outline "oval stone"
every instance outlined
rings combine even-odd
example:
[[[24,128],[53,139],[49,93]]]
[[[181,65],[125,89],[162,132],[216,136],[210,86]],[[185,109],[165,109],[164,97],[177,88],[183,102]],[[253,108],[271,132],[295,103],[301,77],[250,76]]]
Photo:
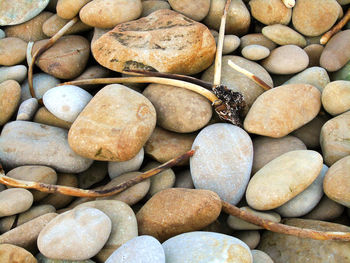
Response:
[[[251,207],[258,210],[268,210],[276,208],[282,205],[306,189],[316,179],[322,168],[323,157],[318,152],[309,150],[298,150],[285,153],[270,162],[257,172],[253,176],[248,185],[246,193],[246,198],[249,205]]]
[[[55,207],[54,207],[51,205],[36,205],[38,206],[33,206],[28,210],[18,215],[17,222],[17,226],[21,225],[27,222],[40,216],[44,215],[48,213],[55,213],[56,211]]]
[[[326,111],[331,114],[334,115],[340,114],[346,111],[350,110],[350,81],[336,81],[332,82],[327,85],[322,93],[322,104]]]
[[[0,67],[0,83],[1,83],[7,80],[14,80],[20,83],[26,78],[27,74],[27,67],[23,65],[17,65],[15,66],[5,67]]]
[[[270,54],[270,50],[267,48],[263,46],[257,45],[250,45],[245,47],[244,47],[241,52],[244,57],[250,60],[260,60],[265,58],[269,56]]]
[[[279,45],[296,45],[301,47],[305,47],[307,43],[306,44],[306,39],[300,34],[294,30],[287,26],[279,24],[277,24],[273,25],[267,26],[262,29],[262,34],[274,42]]]
[[[45,21],[45,22],[42,27],[42,29],[46,36],[51,37],[55,35],[63,26],[69,22],[69,20],[64,19],[55,14]],[[90,25],[85,24],[80,20],[78,20],[73,26],[64,33],[64,35],[67,35],[80,33],[91,29]]]
[[[309,63],[308,67],[320,66],[320,58],[322,53],[324,49],[324,46],[319,44],[310,44],[304,48],[304,51],[308,54],[309,58]]]
[[[252,250],[251,251],[253,258],[253,263],[274,263],[270,256],[264,252],[259,250],[254,250],[256,249]]]
[[[334,220],[342,215],[344,211],[344,206],[328,198],[327,195],[323,195],[322,199],[321,200],[315,208],[309,213],[302,218],[308,219],[321,220],[326,221],[330,221]]]
[[[225,201],[235,205],[240,201],[244,193],[250,177],[253,158],[253,147],[252,142],[248,134],[242,129],[236,126],[229,124],[220,123],[208,126],[201,131],[196,138],[192,146],[196,151],[194,155],[190,160],[190,168],[193,181],[196,188],[207,189],[215,192]]]
[[[37,263],[37,261],[33,255],[29,252],[21,247],[9,244],[1,244],[0,247],[0,262],[17,263],[15,262],[28,263]]]
[[[56,7],[57,14],[58,16],[63,18],[64,19],[71,19],[75,17],[79,12],[84,5],[85,5],[92,0],[82,0],[76,1],[64,0],[60,0],[55,4],[57,4]]]
[[[251,249],[252,249],[256,248],[259,243],[260,239],[260,232],[256,230],[247,230],[243,231],[239,231],[235,232],[234,236],[246,244]]]
[[[200,21],[206,17],[209,11],[210,5],[210,0],[185,1],[182,0],[170,0],[168,1],[172,9],[196,21]]]
[[[49,222],[39,234],[37,242],[40,252],[44,255],[50,258],[55,258],[71,260],[83,260],[88,259],[96,255],[105,244],[111,232],[111,221],[107,215],[97,209],[88,207],[83,207],[71,210],[59,215]]]
[[[139,170],[141,166],[144,159],[144,150],[142,147],[141,149],[137,154],[136,156],[131,159],[127,161],[121,162],[108,162],[108,173],[110,178],[112,179],[126,173]]]
[[[31,206],[33,202],[33,196],[28,190],[20,188],[11,188],[13,189],[8,189],[0,192],[0,217],[9,216],[17,214],[25,211],[29,209]]]
[[[5,37],[7,38],[0,39],[0,65],[8,66],[12,66],[21,63],[26,58],[26,54],[27,44],[26,42],[19,38],[11,37]]]
[[[29,121],[31,120],[38,109],[39,105],[38,100],[34,98],[33,98],[23,101],[20,105],[17,113],[16,120],[20,120]]]
[[[321,105],[321,94],[319,90],[313,86],[305,84],[289,84],[270,89],[259,96],[250,109],[244,121],[244,127],[247,132],[277,138],[283,137],[312,120],[319,112]]]
[[[17,109],[19,105],[20,101],[20,95],[21,89],[19,83],[14,80],[7,80],[1,83],[0,84],[0,126],[1,126],[7,123],[7,122],[12,116]]]
[[[197,263],[226,262],[253,263],[251,253],[249,248],[245,243],[234,237],[227,235],[217,233],[200,231],[202,232],[194,232],[186,233],[173,237],[162,244],[165,254],[167,263],[182,263],[186,262]]]
[[[264,36],[263,34],[259,33],[251,33],[253,34],[248,34],[244,36],[241,37],[240,49],[242,49],[247,46],[252,45],[258,45],[263,46],[269,49],[270,51],[276,48],[277,45],[272,41]]]
[[[170,4],[169,5],[168,1],[158,0],[149,0],[147,1],[142,1],[142,12],[141,17],[145,17],[154,12],[155,11],[162,9],[171,9]]]
[[[193,189],[171,188],[162,191],[153,196],[141,209],[136,216],[140,235],[151,235],[161,241],[165,241],[169,238],[182,233],[192,231],[199,230],[216,220],[221,211],[221,201],[218,195],[212,191]]]
[[[290,23],[292,13],[292,9],[287,8],[282,1],[278,0],[250,0],[249,4],[251,8],[251,12],[253,17],[260,22],[267,25],[278,24],[282,24],[286,25]]]

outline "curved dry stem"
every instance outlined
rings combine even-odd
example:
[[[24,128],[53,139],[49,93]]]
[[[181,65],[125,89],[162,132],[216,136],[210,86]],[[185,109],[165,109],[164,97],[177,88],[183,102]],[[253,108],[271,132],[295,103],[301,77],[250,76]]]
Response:
[[[79,19],[78,17],[74,17],[52,37],[49,40],[46,44],[37,50],[33,55],[30,62],[28,70],[28,84],[31,96],[36,99],[35,91],[33,87],[33,70],[36,59],[48,49],[52,46],[53,46],[55,42],[67,32]]]
[[[103,84],[127,83],[155,83],[174,86],[187,89],[195,92],[205,97],[213,103],[214,102],[219,100],[212,92],[196,84],[195,84],[180,80],[158,77],[126,77],[122,78],[109,78],[89,79],[73,81],[66,82],[59,85],[80,85]]]
[[[267,230],[278,233],[284,234],[291,235],[302,238],[309,238],[317,240],[329,240],[346,241],[350,241],[350,232],[335,232],[319,231],[310,229],[306,229],[287,225],[275,222],[265,219],[259,217],[249,212],[241,210],[241,209],[224,201],[222,201],[222,210],[226,213],[239,218],[245,221],[262,227]]]
[[[295,5],[295,0],[282,0],[282,1],[287,8],[293,8]]]
[[[330,38],[342,29],[350,20],[350,9],[349,7],[346,13],[342,19],[340,20],[338,24],[337,24],[333,27],[321,37],[320,42],[320,44],[324,45],[328,42]]]
[[[190,150],[182,155],[171,160],[157,167],[143,173],[132,179],[122,183],[112,188],[103,190],[88,190],[65,186],[57,185],[46,184],[42,183],[29,181],[19,180],[6,176],[0,164],[0,183],[10,186],[14,187],[18,187],[28,189],[33,189],[38,190],[42,192],[53,193],[58,193],[71,196],[82,197],[104,197],[111,196],[117,194],[138,183],[146,179],[178,164],[192,156],[196,150]]]

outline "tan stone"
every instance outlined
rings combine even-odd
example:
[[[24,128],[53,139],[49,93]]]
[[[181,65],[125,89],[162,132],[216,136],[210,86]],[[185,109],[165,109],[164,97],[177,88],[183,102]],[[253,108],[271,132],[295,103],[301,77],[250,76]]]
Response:
[[[211,1],[209,0],[204,0],[190,1],[192,0],[187,1],[179,0],[170,0],[168,1],[173,10],[174,10],[196,21],[200,21],[205,18],[209,11]]]
[[[186,232],[199,230],[213,222],[219,215],[221,210],[221,202],[216,193],[206,190],[199,190],[176,188],[172,188],[161,191],[151,198],[141,209],[137,214],[137,218],[140,235],[150,235],[156,237],[158,240],[163,241],[173,236]]]
[[[52,126],[63,128],[68,130],[71,126],[73,124],[70,122],[65,121],[58,118],[46,109],[46,107],[41,107],[36,113],[33,119],[34,122],[45,124]]]
[[[200,72],[210,66],[214,59],[215,52],[216,48],[214,39],[208,28],[201,24],[173,11],[163,9],[156,11],[144,18],[134,21],[120,24],[97,40],[92,45],[92,52],[96,60],[105,67],[120,72],[129,69],[141,69],[148,70],[153,69],[162,72],[185,74],[194,74]]]
[[[263,34],[259,33],[255,33],[251,34],[248,34],[244,36],[241,37],[240,49],[242,49],[247,46],[252,45],[258,45],[263,46],[269,49],[270,51],[276,48],[277,45],[272,41],[264,36]]]
[[[46,36],[51,37],[57,33],[62,27],[66,25],[69,21],[68,19],[64,19],[55,14],[45,21],[42,27],[43,32]],[[67,35],[79,33],[89,30],[92,27],[85,24],[80,20],[79,20],[68,30],[66,31],[64,35]]]
[[[12,66],[21,63],[26,57],[26,53],[27,43],[21,39],[20,38],[10,37],[5,37],[7,38],[0,39],[0,65],[8,66]]]
[[[269,255],[262,251],[253,249],[255,250],[251,250],[251,251],[253,258],[253,263],[274,263]]]
[[[278,24],[282,24],[286,25],[290,23],[292,13],[292,9],[287,8],[282,1],[278,0],[253,0],[249,2],[251,8],[251,12],[253,17],[262,23],[267,25]]]
[[[260,235],[259,231],[255,230],[246,230],[244,231],[239,231],[235,232],[234,236],[246,244],[247,244],[250,249],[254,249],[259,243],[260,239]]]
[[[340,114],[346,111],[350,110],[350,81],[345,81],[338,80],[340,81],[335,81],[328,84],[325,88],[322,93],[322,104],[326,111],[331,114],[334,115]]]
[[[68,141],[71,148],[80,155],[91,159],[107,161],[126,161],[132,159],[140,150],[151,135],[156,123],[156,112],[150,101],[142,95],[122,85],[117,84],[113,84],[105,87],[98,92],[80,114],[73,124],[68,135]]]
[[[35,257],[29,252],[22,248],[21,247],[9,244],[1,244],[0,247],[0,262],[17,263],[37,263],[37,261]]]
[[[263,46],[257,45],[251,45],[244,47],[241,52],[244,57],[250,60],[254,60],[252,61],[264,59],[270,55],[270,50],[267,48]]]
[[[305,84],[288,84],[275,88],[263,93],[254,103],[244,121],[244,127],[246,131],[257,134],[277,138],[283,137],[312,120],[319,112],[321,104],[321,94],[318,89],[313,86]]]
[[[262,29],[262,34],[279,45],[296,45],[301,47],[305,47],[307,43],[305,38],[300,34],[294,30],[287,26],[279,24],[275,24],[273,25],[267,26]]]
[[[303,150],[294,151],[288,152],[278,157],[266,165],[256,173],[255,173],[248,185],[246,192],[246,198],[249,205],[251,207],[258,210],[268,210],[276,208],[287,202],[307,188],[316,179],[322,168],[323,158],[317,151]]]
[[[0,217],[9,216],[17,214],[25,211],[29,209],[31,206],[33,202],[33,196],[28,190],[21,188],[13,188],[11,189],[7,189],[0,192]]]
[[[19,105],[20,102],[21,90],[19,83],[14,80],[7,80],[1,83],[0,84],[0,126],[4,125],[11,117],[14,113]]]
[[[64,19],[71,19],[75,17],[79,12],[81,8],[89,2],[92,0],[77,0],[73,1],[67,0],[58,0],[56,5],[57,15]]]
[[[28,210],[18,215],[17,222],[17,226],[21,225],[27,222],[45,214],[50,213],[55,213],[56,211],[56,209],[51,205],[36,205],[38,206],[33,206]]]

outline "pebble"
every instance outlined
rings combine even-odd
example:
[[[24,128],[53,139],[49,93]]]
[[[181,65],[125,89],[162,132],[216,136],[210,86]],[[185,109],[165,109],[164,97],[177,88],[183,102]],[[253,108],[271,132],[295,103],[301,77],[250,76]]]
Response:
[[[223,45],[223,49],[222,54],[225,55],[229,54],[235,51],[240,45],[240,39],[238,36],[234,35],[225,35],[224,38]],[[215,40],[217,41],[217,37]]]
[[[264,252],[259,250],[254,250],[256,249],[252,250],[251,249],[251,253],[253,257],[253,263],[274,263],[270,256]]]
[[[51,205],[35,205],[37,206],[33,206],[28,210],[18,215],[17,220],[17,226],[19,226],[27,222],[40,216],[44,215],[48,213],[55,213],[56,211],[55,207],[54,207]]]
[[[249,248],[245,243],[234,237],[217,233],[200,231],[202,232],[194,232],[186,233],[173,237],[162,244],[165,254],[167,263],[176,263],[191,262],[195,263],[228,262],[253,263],[251,253]]]
[[[337,161],[350,154],[350,146],[348,136],[350,133],[350,113],[349,111],[331,119],[325,123],[322,127],[320,135],[320,143],[324,159],[327,166],[331,166]]]
[[[17,66],[5,67],[0,67],[0,83],[1,83],[7,80],[14,80],[20,83],[26,78],[27,74],[27,67],[23,65],[15,65]]]
[[[164,163],[183,154],[191,149],[194,140],[196,136],[195,134],[182,134],[168,131],[159,127],[155,127],[155,128],[151,136],[148,140],[145,145],[145,150],[146,154],[150,156],[157,161],[161,163]],[[181,161],[180,165],[187,164],[189,160],[186,160],[182,162]]]
[[[346,190],[350,184],[350,156],[346,156],[335,163],[330,167],[326,174],[323,185],[325,193],[329,198],[347,207],[350,207],[350,196]]]
[[[150,84],[143,92],[144,96],[149,99],[156,109],[157,117],[157,124],[161,127],[168,130],[180,133],[187,133],[196,131],[204,127],[208,123],[212,116],[212,108],[209,100],[199,94],[189,90],[182,88],[167,85],[155,84]]]
[[[60,84],[60,80],[48,74],[44,73],[37,73],[33,75],[33,86],[36,98],[38,99],[42,99],[43,95],[50,89]],[[21,101],[23,101],[32,98],[30,92],[28,83],[28,79],[26,79],[24,83],[21,86]]]
[[[46,36],[51,37],[55,35],[63,26],[69,22],[69,20],[65,19],[62,18],[55,14],[45,21],[42,27],[43,32]],[[80,33],[91,29],[92,28],[88,25],[84,24],[81,20],[78,20],[71,28],[64,33],[64,35],[68,35]]]
[[[303,191],[316,179],[322,168],[322,157],[318,152],[309,150],[299,150],[288,152],[271,161],[256,173],[249,182],[246,193],[247,204],[254,209],[259,210],[268,210],[276,208],[284,204]]]
[[[39,251],[45,256],[51,258],[55,258],[71,260],[85,260],[94,256],[99,252],[106,242],[111,232],[112,225],[111,220],[105,213],[97,209],[89,207],[82,207],[71,210],[59,215],[49,222],[41,231],[38,237],[37,243]]]
[[[93,185],[101,181],[105,178],[108,173],[108,165],[106,162],[94,161],[94,163],[86,170],[78,174],[78,182],[79,187],[84,189],[89,188]]]
[[[131,159],[127,161],[121,162],[108,162],[108,173],[110,178],[112,179],[126,173],[139,170],[141,166],[144,159],[144,150],[142,147],[141,149],[136,155],[136,156]]]
[[[249,223],[235,216],[229,215],[227,222],[228,226],[235,230],[256,230],[263,229],[262,227]],[[260,212],[250,208],[250,207],[245,206],[240,208],[241,210],[252,214],[260,217],[261,218],[269,220],[277,223],[281,221],[281,216],[275,212],[269,211],[271,212]]]
[[[73,85],[65,85],[61,86],[55,87],[46,91],[43,97],[43,102],[45,107],[53,114],[57,117],[65,121],[74,122],[80,113],[82,111],[92,98],[92,96],[85,90]]]
[[[141,17],[145,17],[158,10],[163,9],[171,9],[170,5],[167,1],[159,0],[148,0],[146,1],[142,1],[142,10]]]
[[[23,23],[35,17],[45,9],[49,2],[49,0],[37,0],[31,1],[23,0],[19,0],[15,2],[9,1],[2,1],[0,4],[0,26],[14,25]]]
[[[247,46],[252,45],[258,45],[263,46],[267,48],[271,51],[276,48],[277,45],[272,41],[264,36],[263,34],[259,33],[252,33],[254,34],[249,34],[242,36],[240,40],[241,40],[240,47],[242,49]]]
[[[0,126],[1,126],[7,123],[18,108],[20,101],[20,97],[21,89],[19,83],[14,80],[7,80],[1,83],[0,84]]]
[[[29,252],[21,247],[9,244],[1,244],[0,247],[0,262],[9,262],[9,263],[13,262],[13,263],[17,262],[26,263],[37,263],[37,261],[35,257]]]
[[[343,214],[344,208],[342,205],[330,199],[325,195],[324,194],[321,200],[318,204],[310,213],[306,214],[303,218],[308,219],[320,220],[327,221],[331,221],[339,217]]]
[[[185,188],[192,189],[194,188],[194,184],[192,178],[191,173],[189,169],[187,169],[176,173],[176,175],[175,186],[173,187],[180,188]]]
[[[207,190],[195,189],[172,188],[161,191],[155,195],[143,205],[136,215],[138,224],[139,234],[142,235],[150,235],[162,242],[172,237],[185,232],[199,230],[216,220],[220,213],[221,209],[221,202],[219,197],[216,193]]]
[[[6,36],[5,32],[1,29],[0,30],[0,39],[2,39],[6,37]]]
[[[337,71],[332,73],[332,79],[335,80],[346,80],[350,81],[350,60],[346,65]],[[1,72],[1,67],[0,70]],[[1,79],[0,81],[1,83]]]
[[[225,27],[225,34],[232,34],[240,36],[248,32],[251,20],[249,11],[245,4],[242,0],[236,0],[232,1],[227,11],[227,15]],[[219,31],[221,19],[226,1],[224,0],[211,0],[209,12],[208,14],[202,22],[210,28]]]
[[[324,46],[319,44],[310,44],[304,48],[304,50],[307,54],[309,57],[309,63],[308,67],[320,66],[320,58],[322,53],[324,49]]]
[[[87,66],[87,67],[83,73],[73,80],[93,79],[94,78],[104,78],[109,77],[111,72],[110,70],[99,65],[95,65],[93,66]],[[96,88],[96,85],[92,84],[90,85],[85,85],[82,87],[86,90],[90,90]]]
[[[57,176],[56,172],[52,168],[45,166],[37,166],[32,165],[28,166],[21,166],[13,169],[9,171],[6,175],[6,176],[20,180],[38,182],[48,184],[56,184],[57,180]],[[34,190],[30,190],[30,191],[33,195],[34,201],[38,201],[42,199],[46,196],[47,196],[47,193]]]
[[[289,135],[281,138],[276,138],[264,137],[260,136],[253,139],[254,158],[253,159],[252,174],[254,174],[262,168],[268,163],[274,159],[287,152],[297,150],[306,150],[307,148],[301,140],[293,136]]]
[[[114,251],[112,255],[107,259],[106,263],[145,263],[149,262],[156,263],[165,263],[165,256],[163,248],[159,241],[151,236],[146,235],[142,235],[134,238],[123,244],[121,247]]]
[[[340,10],[339,5],[336,0],[326,0],[322,1],[314,0],[298,0],[293,8],[292,21],[294,28],[302,34],[306,36],[318,36],[324,33],[330,29],[335,23],[339,15]]]
[[[270,55],[270,50],[267,48],[263,46],[257,45],[251,45],[244,47],[241,52],[244,57],[250,60],[254,60],[252,61],[264,59]]]
[[[26,42],[19,38],[11,37],[5,37],[7,38],[0,39],[0,65],[8,66],[12,66],[20,63],[25,60],[26,56],[26,52],[27,44]]]
[[[342,262],[347,262],[348,258],[347,254],[344,252],[349,250],[350,246],[348,242],[344,242],[323,240],[315,240],[307,238],[301,238],[290,235],[286,235],[267,231],[262,236],[258,249],[263,251],[269,255],[275,263],[282,262],[327,262],[331,263]],[[285,219],[285,224],[298,227],[326,231],[333,231],[337,232],[341,231],[345,232],[349,232],[350,228],[346,226],[322,221],[301,219]]]
[[[313,86],[306,84],[289,84],[274,88],[263,93],[254,103],[244,121],[244,127],[247,132],[277,138],[283,137],[312,120],[319,112],[321,104],[321,94],[318,89]]]
[[[248,70],[261,79],[270,86],[273,87],[273,82],[271,77],[267,71],[261,66],[257,63],[238,56],[223,56],[222,60],[221,79],[221,84],[225,85],[230,89],[236,92],[241,92],[246,102],[247,106],[245,110],[246,113],[258,96],[260,96],[264,92],[263,88],[262,88],[250,79],[235,70],[228,65],[228,60],[232,61],[239,66],[247,70]],[[214,65],[212,65],[204,72],[201,78],[203,80],[212,83],[214,78]]]
[[[341,81],[335,81],[328,84],[324,90],[323,89],[321,100],[322,98],[322,105],[326,111],[332,115],[337,115],[347,111],[350,110],[350,81],[343,81],[339,80]]]
[[[87,39],[81,36],[75,35],[67,35],[69,36],[64,36],[57,41],[51,48],[47,50],[37,59],[35,63],[40,69],[48,74],[61,79],[71,79],[76,77],[80,75],[84,70],[88,60],[90,51],[90,44]],[[45,45],[49,40],[46,39],[35,42],[32,51],[32,55],[41,47]]]
[[[248,2],[251,9],[251,13],[254,18],[260,22],[266,25],[280,24],[287,25],[291,21],[292,13],[292,9],[287,8],[282,1],[278,0],[253,0]]]
[[[113,29],[96,40],[92,44],[92,53],[97,62],[103,66],[116,71],[121,72],[127,69],[156,70],[160,72],[174,73],[188,75],[194,74],[202,71],[211,65],[214,59],[216,47],[214,38],[207,27],[202,24],[189,19],[182,15],[173,11],[164,9],[156,11],[144,18],[130,22],[120,24]],[[135,35],[141,36],[135,41]],[[146,39],[153,39],[151,42]]]
[[[6,232],[10,230],[11,230],[14,225],[14,223],[17,217],[15,216],[17,215],[12,215],[14,216],[9,216],[1,218],[0,221],[0,232],[1,234]]]
[[[172,9],[196,21],[200,21],[204,19],[208,14],[209,13],[209,9],[211,6],[211,1],[209,0],[186,1],[177,0],[170,0],[168,1]]]
[[[323,181],[328,168],[325,164],[324,164],[320,173],[310,186],[303,191],[292,199],[288,201],[288,202],[277,208],[276,207],[276,211],[283,217],[294,217],[294,218],[303,216],[310,212],[317,205],[321,199],[323,195]]]
[[[33,41],[33,42],[47,38],[47,37],[44,33],[42,27],[45,21],[50,18],[53,14],[53,13],[44,11],[32,19],[24,23],[18,25],[10,26],[9,26],[5,28],[6,36],[11,37],[16,37],[21,39],[27,42]]]
[[[225,123],[220,123],[205,127],[197,136],[192,146],[196,151],[195,155],[190,158],[190,168],[193,181],[196,188],[211,190],[215,192],[225,201],[235,205],[240,201],[244,193],[249,180],[253,159],[253,147],[252,142],[248,134],[242,128]]]
[[[324,87],[325,89],[326,85],[330,83],[330,79],[327,72],[324,68],[320,67],[310,67],[312,68],[308,68],[301,72],[297,74],[284,83],[283,85],[288,84],[300,84],[300,83],[304,84],[308,84],[313,86],[319,89],[319,90],[322,94]]]
[[[95,257],[101,262],[105,262],[108,257],[117,249],[126,242],[138,236],[138,229],[137,224],[136,217],[132,209],[126,204],[122,202],[115,200],[98,200],[84,203],[76,207],[75,210],[84,207],[88,207],[97,209],[101,211],[107,215],[111,221],[112,225],[111,232],[107,241],[102,249]]]
[[[36,256],[36,258],[38,261],[38,263],[95,263],[95,261],[89,260],[91,259],[85,260],[73,261],[69,260],[51,259],[46,257],[40,253],[39,252]]]
[[[109,200],[116,200],[121,201],[131,206],[137,203],[145,197],[148,192],[150,188],[150,179],[147,179],[125,190],[118,194],[108,197],[103,197],[98,199]],[[116,177],[112,179],[109,183],[104,186],[103,186],[101,190],[109,189],[134,178],[140,175],[142,173],[138,172],[129,172],[124,174],[123,174]]]
[[[30,99],[25,100],[20,104],[17,115],[16,120],[31,121],[39,106],[38,101],[38,100],[34,98],[30,98]]]
[[[305,47],[307,43],[305,38],[300,34],[294,30],[287,26],[279,24],[275,24],[273,25],[267,26],[262,29],[262,34],[274,42],[279,45],[296,45],[300,47]]]
[[[156,123],[156,112],[151,102],[144,96],[122,85],[116,84],[112,84],[105,87],[98,92],[80,114],[73,124],[69,131],[68,138],[70,147],[78,154],[87,158],[104,161],[126,161],[131,159],[136,156],[152,133]],[[125,147],[125,143],[128,143],[128,147]],[[95,140],[98,135],[99,141]]]
[[[297,73],[303,70],[308,66],[309,62],[309,58],[307,54],[304,50],[299,47],[295,45],[286,45],[277,48],[270,52],[270,56],[262,61],[262,65],[268,72],[276,74],[292,74]]]
[[[58,16],[64,19],[71,19],[75,17],[75,16],[79,14],[79,12],[83,6],[90,2],[92,0],[85,0],[73,1],[73,2],[69,0],[58,0],[55,7]]]
[[[36,113],[33,119],[34,122],[39,123],[45,124],[51,126],[62,128],[68,130],[69,130],[72,124],[71,122],[67,122],[58,118],[55,116],[44,107],[41,107]]]
[[[9,216],[17,214],[25,211],[29,209],[31,206],[33,202],[33,196],[28,190],[21,188],[14,188],[10,189],[4,190],[0,192],[0,217]]]
[[[49,166],[61,172],[70,172],[74,173],[84,171],[92,164],[92,160],[81,157],[72,151],[68,144],[67,137],[67,131],[63,129],[36,123],[24,121],[15,121],[6,124],[2,130],[0,140],[0,158],[4,167],[13,168],[24,165],[40,165]]]
[[[253,249],[257,247],[260,241],[260,235],[259,231],[255,230],[248,230],[244,231],[239,231],[234,234],[234,236],[246,244],[251,249]]]
[[[350,59],[350,29],[341,31],[332,37],[327,44],[324,49],[321,55],[320,60],[320,65],[328,71],[333,72],[339,70],[344,66],[345,66]]]

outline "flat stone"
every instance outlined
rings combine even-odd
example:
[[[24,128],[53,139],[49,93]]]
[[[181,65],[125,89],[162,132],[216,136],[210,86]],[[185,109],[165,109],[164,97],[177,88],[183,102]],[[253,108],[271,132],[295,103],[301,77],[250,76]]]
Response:
[[[13,189],[8,189],[0,192],[0,217],[9,216],[17,214],[25,211],[29,209],[31,206],[33,202],[33,196],[28,190],[20,188],[11,188]]]
[[[0,39],[0,65],[8,66],[12,66],[20,63],[25,60],[26,56],[27,43],[21,39],[20,38],[12,37],[5,37],[7,38]]]
[[[252,142],[248,134],[242,128],[225,123],[209,125],[201,131],[197,136],[193,144],[192,148],[196,150],[194,156],[190,158],[190,168],[193,181],[196,188],[211,190],[215,192],[225,201],[235,205],[240,201],[244,193],[249,180],[253,159],[253,147]]]
[[[61,172],[70,172],[74,173],[84,171],[92,164],[92,160],[84,158],[74,153],[68,144],[67,137],[67,131],[63,129],[36,123],[24,121],[16,121],[6,124],[2,130],[0,140],[0,159],[3,166],[9,168],[13,168],[24,165],[40,165],[49,166]]]
[[[331,119],[325,123],[322,127],[320,137],[320,143],[323,155],[326,165],[331,166],[337,161],[350,154],[349,133],[350,135],[350,113],[349,111]]]
[[[343,214],[344,210],[344,206],[330,199],[325,195],[324,194],[321,200],[317,206],[309,213],[302,218],[309,219],[320,220],[327,221],[331,221],[339,217]]]
[[[136,215],[140,235],[150,235],[162,241],[182,233],[192,231],[199,230],[216,220],[220,213],[221,209],[221,201],[217,194],[211,191],[194,189],[171,188],[162,191],[153,196],[141,209]]]
[[[69,130],[72,124],[73,123],[62,120],[58,118],[50,112],[44,107],[41,107],[36,113],[33,119],[34,122],[39,123],[45,124],[51,126],[62,128],[68,130]]]
[[[273,24],[275,25],[270,25],[263,28],[262,30],[262,34],[274,42],[279,45],[296,45],[300,47],[305,47],[307,43],[305,38],[300,34],[294,30],[287,26],[280,24]]]
[[[270,51],[276,48],[277,45],[272,41],[264,36],[263,34],[259,33],[251,33],[253,34],[248,34],[241,37],[240,49],[242,49],[247,46],[252,45],[258,45],[263,46],[269,49]]]
[[[0,84],[0,126],[5,125],[9,119],[10,121],[10,119],[17,109],[19,105],[20,101],[20,97],[21,89],[19,83],[14,80],[8,80],[1,83]]]
[[[115,71],[121,72],[127,69],[140,69],[147,70],[154,69],[160,72],[176,73],[181,74],[194,74],[202,71],[211,65],[214,59],[215,52],[216,48],[214,39],[208,28],[202,24],[189,19],[182,15],[173,11],[162,9],[154,12],[148,16],[135,21],[120,24],[110,31],[102,36],[92,44],[92,53],[99,64]],[[180,37],[174,37],[178,31]]]
[[[276,138],[280,138],[301,127],[313,119],[319,112],[321,104],[321,94],[318,89],[313,86],[306,84],[289,84],[270,89],[259,96],[250,109],[244,121],[244,128],[247,132]]]
[[[253,176],[248,185],[246,193],[246,198],[249,206],[258,210],[268,210],[276,208],[284,204],[303,191],[316,179],[322,168],[322,157],[318,152],[309,150],[298,150],[285,153],[270,162],[261,169]]]
[[[15,66],[5,67],[0,67],[0,83],[1,83],[7,80],[14,80],[20,83],[26,78],[27,74],[27,67],[23,65],[17,65]]]
[[[137,154],[136,156],[131,159],[127,161],[121,162],[108,162],[108,173],[110,178],[112,179],[126,173],[136,171],[140,168],[144,159],[144,150],[142,147],[141,149]]]
[[[3,262],[11,262],[32,263],[37,263],[37,261],[35,257],[29,252],[21,247],[9,244],[1,244],[0,247],[0,261]]]
[[[252,250],[251,251],[253,258],[253,263],[274,263],[270,256],[264,252],[259,250],[254,250],[256,249]]]
[[[279,138],[261,137],[257,137],[253,139],[253,144],[254,154],[252,170],[252,174],[254,174],[268,163],[274,159],[287,152],[297,150],[305,150],[307,149],[304,143],[299,139],[293,136],[284,136],[286,137]]]
[[[241,52],[244,57],[250,60],[260,60],[265,58],[269,56],[270,54],[270,50],[267,48],[263,46],[257,45],[250,45],[245,47],[244,47]]]
[[[142,95],[122,85],[117,84],[113,84],[105,87],[98,92],[80,114],[73,124],[69,131],[68,138],[70,147],[77,153],[82,156],[92,159],[104,161],[126,161],[134,158],[144,145],[152,133],[156,123],[156,112],[150,101]]]
[[[209,0],[186,1],[179,0],[169,0],[169,3],[172,9],[196,21],[200,21],[206,17],[209,11],[211,1]]]
[[[286,45],[277,48],[270,52],[270,56],[262,61],[262,65],[268,72],[276,74],[293,74],[299,72],[303,70],[308,66],[309,62],[309,58],[307,54],[304,50],[299,47],[295,45]]]
[[[39,107],[38,100],[34,98],[30,98],[22,102],[19,107],[17,115],[16,120],[30,121],[32,119],[38,108]]]
[[[260,232],[256,230],[246,230],[244,231],[239,231],[235,232],[234,236],[246,244],[251,249],[252,249],[256,248],[260,241]]]
[[[322,93],[322,104],[325,110],[332,115],[337,115],[347,111],[350,110],[350,81],[343,81],[339,80],[341,81],[335,81],[328,84]]]
[[[260,22],[267,25],[282,24],[286,25],[290,22],[292,14],[292,9],[287,8],[281,1],[275,0],[253,0],[249,2],[251,8],[251,12],[253,17]]]
[[[95,161],[87,170],[82,172],[78,174],[79,187],[84,189],[89,188],[93,185],[101,181],[107,176],[108,172],[108,164],[105,162]]]
[[[323,195],[323,181],[328,168],[325,164],[320,173],[310,186],[303,191],[292,199],[288,201],[288,202],[277,208],[276,207],[276,212],[280,214],[283,217],[300,217],[305,215],[311,211],[318,204],[321,199]]]
[[[142,1],[142,12],[141,17],[145,17],[149,15],[155,11],[162,9],[171,9],[170,5],[167,1],[159,0],[150,0],[146,1]]]
[[[148,194],[149,198],[150,197],[163,190],[174,187],[175,181],[175,175],[174,171],[170,168],[169,168],[158,174],[150,178],[151,185]],[[143,168],[143,172],[159,166],[161,164],[157,162],[150,162]]]
[[[324,49],[324,46],[319,44],[310,44],[304,48],[304,51],[308,54],[309,58],[309,63],[308,67],[320,66],[320,58],[322,53]]]
[[[230,262],[253,263],[251,253],[249,248],[245,243],[234,237],[217,233],[200,231],[202,232],[194,232],[186,233],[173,237],[162,244],[165,254],[167,263],[181,263],[185,262],[200,263],[206,263],[218,261],[219,262]]]
[[[99,252],[106,242],[111,232],[111,219],[104,213],[97,209],[89,207],[83,207],[71,210],[59,215],[49,222],[39,234],[37,242],[39,250],[42,254],[50,258],[55,258],[71,260],[85,260],[94,256]]]
[[[290,235],[279,234],[274,232],[265,231],[261,238],[261,241],[257,249],[264,251],[272,258],[274,263],[293,262],[305,262],[322,263],[326,261],[327,263],[346,262],[348,258],[346,251],[348,251],[350,247],[349,242],[321,240],[315,240],[307,238],[301,238]],[[350,228],[343,225],[320,221],[300,219],[289,219],[284,221],[285,224],[293,226],[324,231],[346,232],[350,232]]]

